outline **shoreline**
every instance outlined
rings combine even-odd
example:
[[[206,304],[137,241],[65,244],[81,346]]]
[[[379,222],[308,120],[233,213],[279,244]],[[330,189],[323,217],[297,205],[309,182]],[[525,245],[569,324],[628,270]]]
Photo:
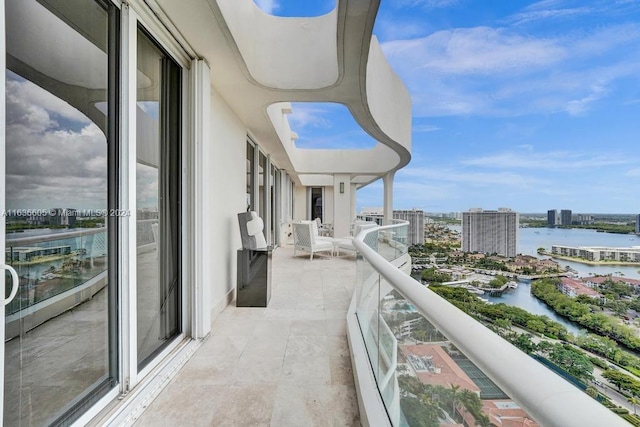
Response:
[[[540,255],[548,256],[555,259],[559,259],[571,261],[589,265],[598,266],[622,266],[639,267],[640,263],[635,262],[615,261],[592,261],[581,258],[577,258],[568,256],[549,253],[545,251],[537,253]]]

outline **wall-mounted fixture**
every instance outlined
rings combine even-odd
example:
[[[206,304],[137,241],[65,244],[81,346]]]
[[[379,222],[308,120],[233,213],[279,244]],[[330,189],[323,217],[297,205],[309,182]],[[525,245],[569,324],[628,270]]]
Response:
[[[340,182],[340,192],[341,194],[344,193],[344,182]]]

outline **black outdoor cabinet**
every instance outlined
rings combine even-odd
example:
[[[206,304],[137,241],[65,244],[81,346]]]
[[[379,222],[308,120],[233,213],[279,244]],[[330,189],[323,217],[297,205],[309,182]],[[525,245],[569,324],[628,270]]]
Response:
[[[237,251],[237,285],[236,306],[241,307],[267,307],[271,296],[271,263],[272,251],[269,247],[268,249],[243,249]]]
[[[267,246],[264,240],[262,219],[254,212],[243,212],[238,214],[238,218],[243,248],[237,251],[237,280],[236,307],[266,307],[270,299],[271,293],[271,266],[272,248]]]

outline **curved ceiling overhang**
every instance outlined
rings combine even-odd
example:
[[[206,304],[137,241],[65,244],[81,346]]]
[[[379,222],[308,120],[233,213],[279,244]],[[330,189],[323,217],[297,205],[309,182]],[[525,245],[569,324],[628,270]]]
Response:
[[[297,176],[300,184],[308,187],[315,186],[334,186],[334,175],[314,174],[299,174]],[[350,183],[358,188],[361,188],[377,180],[381,179],[381,176],[377,175],[351,175],[351,179]]]
[[[260,10],[252,0],[191,0],[188,5],[170,0],[155,0],[189,44],[192,49],[207,60],[211,68],[212,86],[248,128],[251,134],[271,155],[275,163],[292,174],[307,173],[345,173],[378,176],[405,166],[410,161],[411,141],[411,102],[407,88],[389,65],[372,31],[380,0],[338,0],[336,9],[327,15],[309,18],[282,18],[269,15]],[[297,149],[292,141],[296,136],[288,126],[286,108],[279,107],[289,102],[333,102],[345,105],[361,127],[379,143],[372,150],[335,150],[342,153],[337,164],[335,153],[320,153],[316,150]],[[254,48],[259,44],[259,52]]]
[[[337,32],[337,8],[324,16],[301,18],[286,18],[270,15],[261,10],[252,0],[217,1],[230,32],[252,78],[262,86],[283,89],[317,89],[334,85],[339,77],[336,36]]]

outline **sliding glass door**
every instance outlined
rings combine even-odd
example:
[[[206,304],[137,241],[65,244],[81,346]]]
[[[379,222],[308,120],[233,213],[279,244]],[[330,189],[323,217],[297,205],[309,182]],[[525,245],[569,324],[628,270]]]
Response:
[[[137,196],[137,354],[138,365],[141,370],[174,337],[180,333],[180,299],[181,293],[180,270],[180,252],[181,148],[181,69],[154,41],[144,30],[139,29],[137,35],[137,136],[136,140],[137,154],[136,180]]]
[[[2,218],[6,232],[3,245],[4,261],[16,271],[16,277],[5,277],[7,292],[17,279],[18,291],[5,308],[3,425],[31,425],[67,424],[116,385],[117,372],[115,241],[115,222],[105,214],[115,207],[115,159],[117,143],[117,100],[118,12],[112,4],[100,1],[6,0],[4,4],[6,36],[6,123],[4,143],[0,147],[6,159],[3,169],[5,185],[0,195],[5,209]]]
[[[145,369],[182,332],[182,178],[182,68],[142,26],[135,11],[125,5],[122,10],[111,0],[0,0],[0,12],[4,9],[6,53],[5,82],[5,133],[0,140],[0,247],[5,254],[0,266],[0,277],[5,279],[5,297],[13,297],[0,310],[5,322],[0,334],[0,350],[5,362],[0,372],[3,425],[69,425],[103,397],[102,404],[139,383]],[[135,280],[118,283],[118,277],[131,277]],[[129,107],[135,108],[135,117],[127,112]],[[135,159],[135,171],[127,165]],[[118,81],[133,75],[133,81]],[[135,204],[135,215],[127,208]],[[127,230],[136,229],[135,238]]]

